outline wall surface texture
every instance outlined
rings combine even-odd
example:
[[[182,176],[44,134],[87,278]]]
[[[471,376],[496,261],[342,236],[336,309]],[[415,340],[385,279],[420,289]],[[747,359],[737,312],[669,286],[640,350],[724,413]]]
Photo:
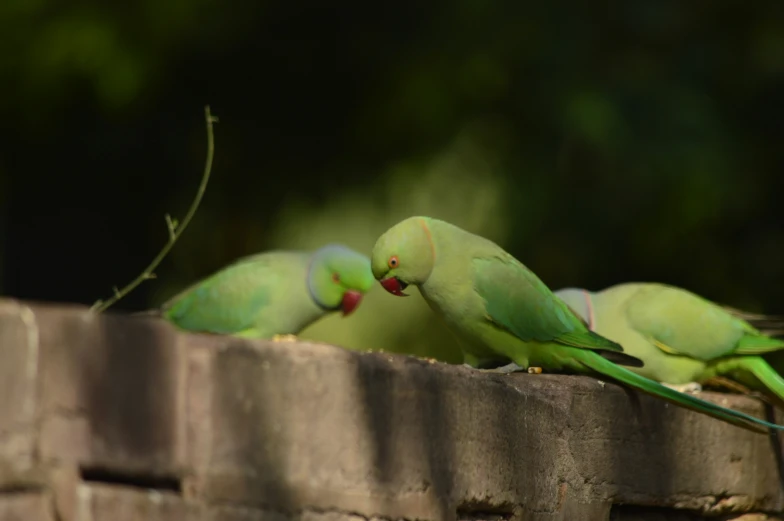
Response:
[[[703,519],[774,520],[784,507],[774,440],[593,378],[552,375],[497,375],[400,355],[352,352],[335,346],[307,343],[275,343],[179,333],[157,319],[90,314],[85,308],[0,300],[0,521],[284,521],[447,520],[682,521]],[[748,397],[704,392],[702,398],[762,417],[765,412],[760,403]]]

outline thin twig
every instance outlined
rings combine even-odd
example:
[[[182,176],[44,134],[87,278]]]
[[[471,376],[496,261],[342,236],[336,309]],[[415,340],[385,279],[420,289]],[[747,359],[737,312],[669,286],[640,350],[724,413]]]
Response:
[[[187,226],[198,208],[207,186],[211,172],[214,152],[213,124],[218,122],[218,118],[212,116],[209,105],[204,107],[207,135],[207,154],[202,179],[195,197],[181,223],[166,214],[165,219],[169,235],[168,241],[159,253],[140,275],[120,290],[113,288],[114,296],[104,301],[98,299],[89,310],[99,313],[105,310],[122,298],[144,281],[155,278],[154,271],[172,248]]]

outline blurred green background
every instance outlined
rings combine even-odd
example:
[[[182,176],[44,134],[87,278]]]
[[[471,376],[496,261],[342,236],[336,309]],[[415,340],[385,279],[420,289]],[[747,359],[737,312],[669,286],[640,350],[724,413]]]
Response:
[[[248,253],[271,248],[312,248],[336,240],[368,253],[376,237],[395,222],[416,213],[439,217],[497,241],[534,270],[552,288],[575,285],[597,289],[622,281],[660,281],[682,286],[721,302],[755,311],[784,312],[784,230],[779,206],[784,182],[784,7],[781,1],[736,2],[614,1],[597,4],[463,0],[382,4],[223,0],[99,2],[95,0],[2,0],[0,62],[0,261],[2,294],[16,297],[90,304],[136,276],[166,241],[165,212],[181,218],[198,185],[205,151],[202,105],[209,104],[217,117],[214,176],[194,222],[156,274],[113,309],[136,310],[157,304],[185,285]],[[333,316],[308,329],[303,336],[354,347],[442,354],[452,341],[420,298],[396,299],[377,286],[349,319]]]

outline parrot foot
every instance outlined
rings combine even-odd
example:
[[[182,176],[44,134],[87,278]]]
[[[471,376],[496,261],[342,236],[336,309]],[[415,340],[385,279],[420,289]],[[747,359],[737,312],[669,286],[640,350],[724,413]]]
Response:
[[[702,390],[702,385],[696,382],[689,382],[684,384],[672,384],[662,383],[662,385],[677,391],[684,393],[689,393],[691,394],[703,391]]]
[[[541,374],[542,372],[542,368],[540,367],[536,367],[532,366],[527,369],[527,372],[530,374]]]
[[[525,370],[520,366],[512,362],[506,365],[489,369],[476,368],[466,363],[462,364],[466,367],[482,372],[487,373],[505,374],[509,374]]]
[[[728,378],[721,376],[716,376],[711,378],[710,378],[704,382],[707,387],[709,387],[726,390],[758,399],[772,406],[781,406],[764,393],[749,388]]]
[[[297,342],[298,340],[297,336],[289,334],[287,334],[281,335],[277,334],[272,336],[271,341],[274,342]]]
[[[522,371],[524,369],[513,362],[506,365],[489,370],[500,374],[510,374],[516,372]]]
[[[747,387],[728,378],[720,376],[716,376],[705,381],[705,385],[713,387],[720,388],[741,394],[748,395],[752,395],[753,391]]]

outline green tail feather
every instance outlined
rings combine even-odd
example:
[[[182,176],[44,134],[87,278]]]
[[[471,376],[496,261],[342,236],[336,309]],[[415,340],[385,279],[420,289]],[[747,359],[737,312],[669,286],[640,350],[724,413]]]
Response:
[[[760,356],[746,356],[741,361],[740,366],[751,373],[774,395],[784,404],[784,378],[777,372]]]
[[[724,408],[715,404],[669,388],[615,364],[592,352],[584,352],[579,361],[589,368],[597,372],[610,377],[638,390],[678,405],[713,417],[752,431],[766,434],[768,429],[784,430],[784,426],[774,424],[735,410]]]

